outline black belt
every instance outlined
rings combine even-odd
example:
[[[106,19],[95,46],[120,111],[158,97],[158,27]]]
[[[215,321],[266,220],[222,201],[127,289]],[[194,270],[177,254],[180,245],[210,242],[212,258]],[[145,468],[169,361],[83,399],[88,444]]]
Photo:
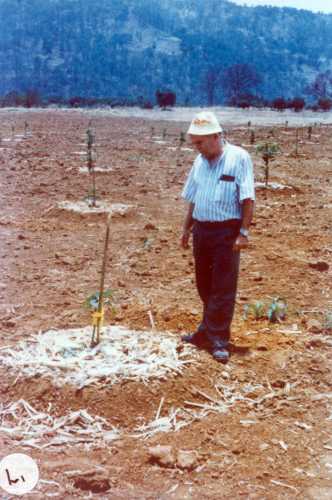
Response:
[[[240,225],[241,221],[241,219],[231,219],[223,221],[203,221],[195,220],[194,218],[194,223],[203,228],[210,228],[233,227]]]

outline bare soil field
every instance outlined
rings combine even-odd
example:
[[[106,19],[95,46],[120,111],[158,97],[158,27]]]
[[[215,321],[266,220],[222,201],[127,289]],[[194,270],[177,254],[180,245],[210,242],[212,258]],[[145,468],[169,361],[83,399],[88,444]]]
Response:
[[[250,141],[249,119],[254,130],[256,143],[271,140],[279,144],[281,153],[271,162],[271,182],[285,189],[257,189],[256,211],[248,250],[242,253],[240,281],[232,337],[232,356],[227,366],[216,363],[207,352],[181,346],[180,335],[196,330],[202,308],[195,288],[192,252],[180,249],[180,236],[186,206],[181,197],[182,186],[195,155],[189,144],[180,143],[180,133],[189,126],[182,116],[156,115],[152,121],[146,116],[117,116],[102,111],[0,111],[0,179],[1,185],[0,246],[0,458],[12,453],[26,453],[37,461],[41,476],[37,487],[25,496],[36,499],[59,498],[161,499],[332,499],[332,439],[331,316],[331,222],[332,125],[317,116],[309,139],[308,124],[299,128],[297,152],[295,126],[278,119],[267,126],[244,113],[238,123],[233,119],[224,122],[228,141],[246,148],[253,156],[256,181],[264,181],[264,164]],[[91,188],[90,176],[85,171],[86,130],[90,126],[95,135],[97,203],[124,204],[131,209],[112,218],[106,288],[114,289],[113,310],[107,314],[105,324],[130,329],[139,339],[142,334],[157,338],[157,331],[175,343],[178,356],[183,355],[188,364],[148,378],[120,377],[112,383],[103,377],[79,387],[50,376],[52,363],[45,373],[27,373],[33,363],[22,360],[12,367],[3,360],[23,342],[36,344],[36,335],[53,330],[55,337],[59,332],[91,326],[91,314],[83,305],[87,297],[98,290],[105,233],[106,213],[78,213],[61,208],[61,202],[83,202]],[[266,303],[279,296],[288,302],[287,318],[279,324],[243,316],[244,305],[260,299]],[[60,440],[50,444],[56,433],[43,431],[43,440],[35,441],[34,430],[39,423],[63,418],[72,412],[76,416],[67,423]],[[17,418],[11,413],[12,405],[24,400],[25,410],[16,407]],[[103,430],[117,429],[118,435],[107,440]],[[74,442],[75,426],[81,429],[80,439]],[[3,491],[1,498],[12,498]]]

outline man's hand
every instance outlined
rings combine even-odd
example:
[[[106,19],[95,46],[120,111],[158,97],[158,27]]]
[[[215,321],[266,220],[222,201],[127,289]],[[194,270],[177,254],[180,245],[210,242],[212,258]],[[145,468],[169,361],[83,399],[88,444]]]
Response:
[[[183,249],[188,249],[189,247],[189,242],[191,231],[189,230],[184,230],[181,237],[181,245]]]
[[[239,234],[233,246],[233,251],[239,251],[248,247],[249,243],[248,238],[244,236],[241,234]]]

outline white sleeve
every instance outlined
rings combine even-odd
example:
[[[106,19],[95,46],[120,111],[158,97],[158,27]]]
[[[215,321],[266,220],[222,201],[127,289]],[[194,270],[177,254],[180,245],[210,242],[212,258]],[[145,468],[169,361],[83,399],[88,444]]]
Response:
[[[197,189],[197,182],[196,182],[194,177],[195,163],[194,163],[188,176],[182,192],[182,196],[185,200],[189,202],[194,203],[196,193]]]
[[[241,203],[244,199],[249,199],[255,200],[254,176],[253,169],[253,164],[251,158],[249,154],[245,152],[241,159],[237,176],[236,181],[239,187],[239,199]]]

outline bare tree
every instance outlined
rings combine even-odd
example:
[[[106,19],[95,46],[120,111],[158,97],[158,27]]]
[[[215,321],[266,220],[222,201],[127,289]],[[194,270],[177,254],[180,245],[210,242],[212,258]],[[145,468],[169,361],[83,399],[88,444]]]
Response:
[[[306,93],[318,99],[324,99],[332,97],[332,70],[327,70],[326,72],[318,74],[315,79],[306,89]]]
[[[222,86],[228,101],[234,104],[240,99],[241,95],[249,94],[258,87],[262,80],[261,76],[259,75],[254,67],[248,64],[236,64],[231,66],[225,70],[222,76]]]
[[[173,91],[162,92],[158,90],[156,92],[156,98],[158,106],[164,109],[165,109],[169,107],[175,106],[176,102],[176,95]]]
[[[28,89],[26,93],[26,107],[30,108],[35,106],[39,106],[41,103],[41,98],[38,91],[34,89]]]
[[[206,92],[207,96],[208,105],[212,107],[215,103],[216,90],[221,83],[221,68],[216,67],[210,67],[204,75],[201,86],[203,91]]]

